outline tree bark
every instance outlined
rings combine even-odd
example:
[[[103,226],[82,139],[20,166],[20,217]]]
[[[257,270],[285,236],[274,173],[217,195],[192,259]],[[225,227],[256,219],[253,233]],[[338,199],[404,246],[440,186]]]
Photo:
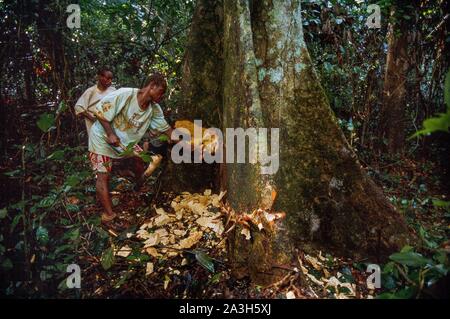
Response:
[[[178,113],[178,118],[187,120],[201,119],[204,127],[222,127],[222,79],[221,75],[223,70],[222,46],[223,26],[223,12],[222,1],[206,0],[198,0],[193,16],[187,44],[183,67],[183,77],[181,85],[181,101]],[[184,163],[175,165],[169,158],[163,178],[164,189],[179,192],[190,190],[194,192],[200,191],[206,187],[217,190],[220,186],[220,168],[218,164],[194,163]]]
[[[246,240],[239,225],[232,231],[228,242],[230,258],[237,276],[250,275],[255,282],[268,283],[281,274],[281,269],[292,261],[296,249],[307,251],[320,248],[344,256],[380,258],[404,245],[410,238],[410,233],[403,218],[384,196],[382,192],[366,174],[340,129],[315,72],[303,38],[300,0],[283,1],[279,0],[263,1],[230,0],[223,3],[223,59],[217,61],[219,70],[224,70],[221,79],[223,128],[280,128],[279,148],[280,168],[274,175],[261,175],[260,164],[247,164],[227,163],[225,180],[228,192],[227,203],[239,214],[250,213],[258,209],[265,211],[271,210],[286,213],[286,218],[278,219],[275,224],[264,222],[262,230],[251,226],[251,240]],[[197,105],[206,105],[201,94],[190,99],[197,101]],[[274,191],[279,195],[274,206],[268,204]],[[201,55],[186,53],[189,59],[204,59]],[[195,115],[202,117],[209,106]],[[210,2],[200,1],[200,5],[214,5]],[[193,77],[192,68],[190,73],[184,73],[185,77]],[[217,82],[218,72],[213,80]],[[193,65],[192,60],[185,63]]]
[[[406,23],[399,17],[399,21],[390,23],[388,35],[388,48],[385,71],[383,93],[383,99],[381,109],[380,123],[381,131],[382,150],[395,154],[403,152],[405,140],[405,131],[406,89],[407,75],[409,63],[407,49],[408,44],[407,37]],[[395,9],[393,9],[391,16],[395,16]]]

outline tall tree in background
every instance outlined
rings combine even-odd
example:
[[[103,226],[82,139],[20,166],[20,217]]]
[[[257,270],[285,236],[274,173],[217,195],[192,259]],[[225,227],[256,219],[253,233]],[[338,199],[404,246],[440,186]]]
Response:
[[[386,62],[380,121],[381,137],[384,143],[383,148],[392,153],[402,152],[405,142],[405,134],[406,124],[405,116],[406,108],[407,78],[409,65],[408,52],[408,25],[404,16],[406,7],[410,2],[400,0],[395,2],[391,9],[391,19],[387,36],[388,40],[388,48]]]
[[[208,124],[223,128],[280,128],[280,167],[276,175],[262,175],[259,165],[226,163],[221,185],[228,190],[227,202],[239,214],[252,212],[258,209],[286,212],[285,218],[278,219],[274,224],[255,214],[252,218],[261,221],[262,231],[255,226],[250,229],[251,240],[246,240],[241,227],[236,227],[229,238],[229,252],[238,276],[249,274],[257,281],[270,282],[280,265],[289,264],[296,249],[326,248],[342,255],[381,257],[406,243],[410,235],[403,219],[361,167],[354,153],[339,128],[313,67],[303,37],[300,0],[282,1],[261,1],[235,0],[219,2],[200,0],[197,4],[186,54],[183,83],[185,115],[192,111],[193,116],[208,116]],[[221,109],[215,118],[210,116],[217,108]],[[275,192],[278,196],[272,208]]]

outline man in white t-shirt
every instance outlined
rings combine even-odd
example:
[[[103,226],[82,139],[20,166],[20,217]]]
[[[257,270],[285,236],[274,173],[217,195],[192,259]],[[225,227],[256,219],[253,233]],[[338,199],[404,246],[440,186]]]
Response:
[[[122,164],[133,171],[135,177],[138,182],[144,177],[145,167],[142,159],[138,156],[122,157],[121,153],[132,145],[135,152],[143,151],[137,144],[142,138],[148,129],[155,130],[167,135],[170,141],[172,129],[165,120],[162,110],[158,104],[162,99],[167,87],[166,81],[163,75],[156,73],[151,75],[147,83],[142,89],[128,88],[122,88],[107,95],[95,106],[94,114],[98,120],[93,124],[89,135],[89,157],[94,171],[97,175],[96,187],[97,195],[104,209],[102,216],[102,222],[107,223],[113,220],[116,216],[113,212],[108,188],[109,178],[113,164]]]
[[[93,124],[96,120],[93,111],[97,103],[104,97],[108,94],[116,90],[114,87],[111,87],[111,83],[113,78],[113,74],[110,70],[106,68],[101,68],[97,73],[97,81],[96,85],[88,88],[77,101],[75,107],[75,111],[76,115],[84,117],[87,131],[88,135]]]

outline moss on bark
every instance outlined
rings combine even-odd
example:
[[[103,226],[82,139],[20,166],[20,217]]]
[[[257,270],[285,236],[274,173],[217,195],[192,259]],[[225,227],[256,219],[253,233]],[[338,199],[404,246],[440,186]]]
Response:
[[[347,256],[359,256],[380,258],[404,245],[411,237],[403,218],[387,200],[381,191],[366,174],[338,126],[311,62],[303,37],[300,0],[275,0],[255,1],[231,0],[223,2],[223,27],[222,58],[219,70],[223,70],[221,81],[222,94],[221,111],[223,117],[222,128],[275,127],[280,128],[280,168],[275,175],[261,175],[259,165],[226,163],[227,202],[238,212],[250,212],[262,205],[264,187],[270,185],[277,190],[278,196],[274,209],[286,212],[286,219],[278,221],[270,231],[252,230],[252,240],[247,240],[241,235],[239,225],[231,235],[229,241],[229,254],[238,275],[248,274],[256,281],[266,283],[279,275],[279,267],[290,261],[296,248],[304,250],[319,248]],[[210,99],[201,94],[197,95],[199,105],[206,105]],[[204,70],[198,74],[211,71],[206,64]],[[193,113],[203,118],[203,112],[197,114],[194,109]],[[187,54],[194,60],[198,56]],[[185,75],[195,77],[192,72]]]

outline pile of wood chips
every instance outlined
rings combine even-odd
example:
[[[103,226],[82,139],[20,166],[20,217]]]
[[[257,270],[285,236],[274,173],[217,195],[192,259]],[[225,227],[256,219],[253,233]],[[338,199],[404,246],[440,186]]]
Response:
[[[212,249],[225,251],[225,242],[222,235],[224,231],[224,226],[222,220],[223,215],[221,211],[221,201],[225,194],[225,191],[218,194],[212,194],[211,190],[207,189],[203,194],[185,192],[173,199],[171,203],[172,210],[167,211],[162,208],[156,208],[156,215],[148,220],[140,226],[136,233],[128,233],[127,238],[135,237],[143,242],[143,251],[152,257],[152,262],[148,262],[146,266],[146,275],[149,275],[156,271],[154,262],[158,259],[172,259],[179,256],[179,265],[183,266],[187,264],[187,260],[183,257],[183,252],[201,248],[208,251]],[[126,257],[131,253],[132,249],[126,245],[115,252],[116,256]]]

